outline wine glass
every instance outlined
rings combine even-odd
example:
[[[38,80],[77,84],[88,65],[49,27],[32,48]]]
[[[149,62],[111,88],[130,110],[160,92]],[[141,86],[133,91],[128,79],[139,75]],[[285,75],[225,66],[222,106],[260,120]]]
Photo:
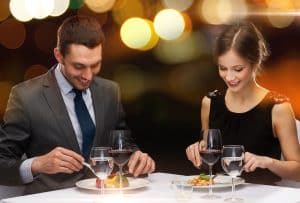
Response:
[[[122,180],[123,171],[123,167],[128,161],[133,152],[133,144],[130,130],[113,130],[110,132],[111,146],[110,155],[114,158],[114,162],[119,168],[119,173],[118,171],[119,179],[119,187],[121,188],[123,187]]]
[[[114,164],[113,159],[110,155],[110,147],[92,147],[90,155],[91,165],[92,169],[93,167],[94,173],[100,180],[101,185],[100,190],[100,194],[103,194],[104,192],[104,181],[111,173],[113,169]]]
[[[223,152],[221,161],[222,167],[227,174],[232,177],[232,197],[224,199],[225,202],[241,202],[244,200],[243,199],[238,197],[234,197],[235,192],[235,188],[234,179],[241,174],[242,170],[243,170],[244,160],[244,147],[241,145],[224,145],[223,148]]]
[[[218,198],[220,197],[212,193],[212,168],[214,164],[218,161],[221,156],[222,142],[221,133],[219,129],[205,129],[201,131],[202,139],[203,144],[204,142],[204,147],[200,147],[199,151],[202,161],[206,163],[209,167],[209,173],[210,181],[209,188],[209,192],[208,194],[204,196],[204,198],[213,199]]]

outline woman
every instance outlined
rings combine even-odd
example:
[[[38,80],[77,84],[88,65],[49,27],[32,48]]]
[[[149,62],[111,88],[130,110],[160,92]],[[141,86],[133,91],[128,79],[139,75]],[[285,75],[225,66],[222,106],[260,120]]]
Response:
[[[243,174],[246,181],[259,183],[272,184],[280,179],[278,177],[300,181],[300,151],[297,136],[294,113],[287,97],[269,90],[259,85],[255,79],[260,70],[262,63],[268,55],[268,51],[263,37],[256,27],[251,23],[244,23],[230,26],[222,32],[217,41],[215,49],[215,57],[217,61],[219,74],[227,86],[227,89],[225,93],[217,91],[212,92],[205,96],[202,101],[201,116],[202,128],[219,128],[222,133],[223,144],[239,144],[244,145],[246,152],[244,170],[251,173]],[[196,166],[201,166],[201,159],[199,153],[199,149],[204,146],[202,142],[196,142],[186,149],[187,158]],[[282,152],[284,160],[280,160]]]

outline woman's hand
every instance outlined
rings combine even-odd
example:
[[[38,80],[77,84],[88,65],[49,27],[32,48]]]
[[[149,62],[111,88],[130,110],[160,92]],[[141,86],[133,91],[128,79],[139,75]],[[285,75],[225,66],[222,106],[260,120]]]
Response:
[[[200,167],[202,163],[202,162],[199,151],[205,149],[205,144],[203,140],[199,141],[201,142],[197,142],[191,145],[186,148],[186,153],[188,160],[189,160],[193,163],[195,167]]]
[[[244,170],[247,172],[251,172],[256,170],[256,168],[263,168],[263,169],[267,168],[273,163],[273,159],[269,157],[265,156],[261,156],[253,154],[249,152],[246,152],[245,155],[244,162],[245,162],[244,166]]]

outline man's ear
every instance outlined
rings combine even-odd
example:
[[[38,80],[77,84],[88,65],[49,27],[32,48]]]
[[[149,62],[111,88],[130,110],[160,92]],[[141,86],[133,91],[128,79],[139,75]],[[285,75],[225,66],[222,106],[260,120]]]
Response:
[[[55,47],[57,48],[54,48],[54,55],[56,59],[59,63],[63,64],[63,57],[59,49],[60,48]]]

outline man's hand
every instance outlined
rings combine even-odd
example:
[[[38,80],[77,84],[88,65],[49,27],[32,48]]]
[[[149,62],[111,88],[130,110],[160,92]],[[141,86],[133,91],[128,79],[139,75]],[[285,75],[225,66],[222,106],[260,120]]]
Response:
[[[37,157],[33,160],[31,168],[33,174],[43,173],[47,174],[66,173],[70,174],[81,170],[83,166],[82,164],[84,160],[82,156],[78,154],[73,151],[60,147],[57,147],[50,152],[44,155],[40,156]]]
[[[151,157],[146,153],[144,153],[140,151],[135,151],[130,158],[129,163],[128,161],[129,173],[130,173],[134,175],[136,177],[141,174],[152,173],[155,169],[155,163]]]

